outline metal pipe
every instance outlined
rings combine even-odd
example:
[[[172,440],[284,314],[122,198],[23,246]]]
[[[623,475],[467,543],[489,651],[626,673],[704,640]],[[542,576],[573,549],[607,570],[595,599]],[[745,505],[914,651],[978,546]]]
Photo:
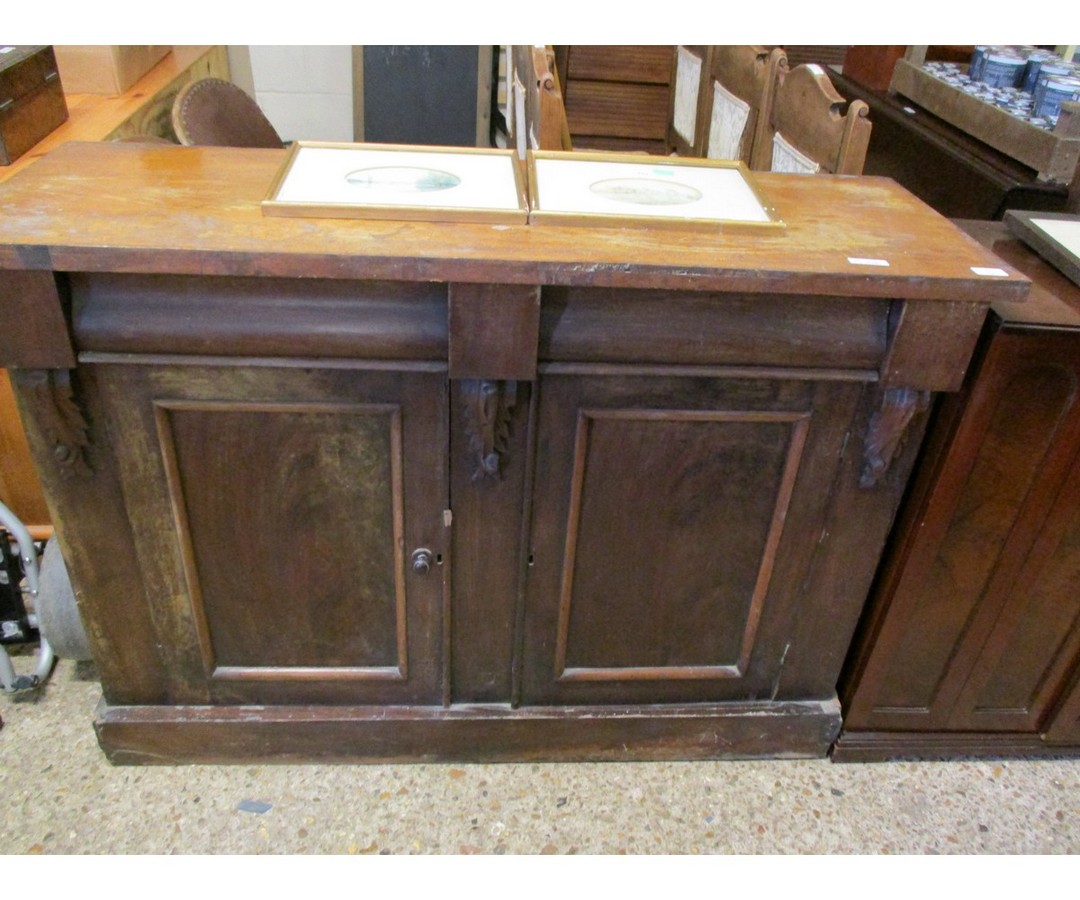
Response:
[[[12,513],[10,509],[0,502],[0,523],[14,538],[19,547],[28,592],[32,597],[36,597],[39,591],[37,558],[37,552],[33,539],[24,524]]]
[[[6,692],[13,692],[15,688],[16,675],[9,656],[5,648],[0,644],[0,687]]]

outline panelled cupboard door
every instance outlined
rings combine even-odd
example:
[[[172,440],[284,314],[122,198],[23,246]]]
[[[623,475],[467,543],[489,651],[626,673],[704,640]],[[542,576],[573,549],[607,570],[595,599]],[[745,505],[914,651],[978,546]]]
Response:
[[[759,700],[773,697],[802,602],[814,609],[804,590],[862,384],[788,380],[561,376],[548,374],[539,381],[536,467],[526,605],[522,686],[524,703],[630,703]]]
[[[846,715],[848,729],[1039,733],[1049,727],[1080,660],[1080,366],[1078,335],[1007,327],[995,332],[967,393],[945,401],[943,421],[957,423],[941,454],[925,461],[928,487],[903,521],[878,603],[888,600],[888,610]]]
[[[110,433],[126,437],[113,445],[121,466],[124,496],[175,703],[438,703],[441,696],[441,513],[445,506],[445,375],[332,368],[101,364],[92,367],[108,411]],[[412,553],[421,547],[430,551],[433,562],[427,572],[413,571]]]

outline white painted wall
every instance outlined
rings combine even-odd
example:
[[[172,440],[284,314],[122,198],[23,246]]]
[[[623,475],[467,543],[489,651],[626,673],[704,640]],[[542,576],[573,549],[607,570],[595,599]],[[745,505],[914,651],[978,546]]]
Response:
[[[350,142],[354,139],[352,85],[352,46],[305,46],[249,45],[249,51],[255,99],[284,141],[313,140]]]

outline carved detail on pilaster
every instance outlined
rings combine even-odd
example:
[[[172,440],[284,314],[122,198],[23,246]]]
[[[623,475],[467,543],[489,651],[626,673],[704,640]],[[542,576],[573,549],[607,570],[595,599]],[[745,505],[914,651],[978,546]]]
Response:
[[[87,478],[93,473],[83,453],[90,443],[86,420],[76,401],[72,385],[70,370],[62,369],[20,371],[18,378],[20,386],[32,401],[33,408],[48,444],[50,456],[63,478]]]
[[[511,413],[517,398],[517,385],[516,381],[466,380],[460,382],[464,405],[465,427],[469,442],[472,480],[476,481],[487,478],[500,479],[502,456],[506,452],[510,430]]]
[[[884,392],[880,408],[871,417],[864,447],[864,463],[860,481],[860,487],[869,488],[877,485],[886,474],[892,462],[899,454],[903,447],[909,425],[916,413],[926,410],[930,402],[930,392],[897,387]]]

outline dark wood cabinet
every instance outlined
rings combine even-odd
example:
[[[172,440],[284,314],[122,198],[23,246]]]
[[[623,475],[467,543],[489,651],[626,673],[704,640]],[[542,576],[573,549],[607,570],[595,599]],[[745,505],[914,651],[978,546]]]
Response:
[[[966,223],[971,232],[1035,281],[1029,303],[995,305],[963,392],[943,400],[877,588],[847,682],[845,727],[834,757],[840,759],[952,753],[1051,753],[1078,749],[1077,682],[1080,665],[1080,290],[996,224]]]
[[[100,671],[104,698],[94,724],[112,761],[643,759],[825,754],[841,728],[836,681],[923,433],[930,396],[958,389],[991,299],[1024,295],[1027,281],[889,181],[762,175],[761,186],[787,224],[781,235],[262,217],[258,203],[281,163],[281,152],[127,145],[68,145],[0,189],[0,302],[11,321],[35,321],[0,340]]]

